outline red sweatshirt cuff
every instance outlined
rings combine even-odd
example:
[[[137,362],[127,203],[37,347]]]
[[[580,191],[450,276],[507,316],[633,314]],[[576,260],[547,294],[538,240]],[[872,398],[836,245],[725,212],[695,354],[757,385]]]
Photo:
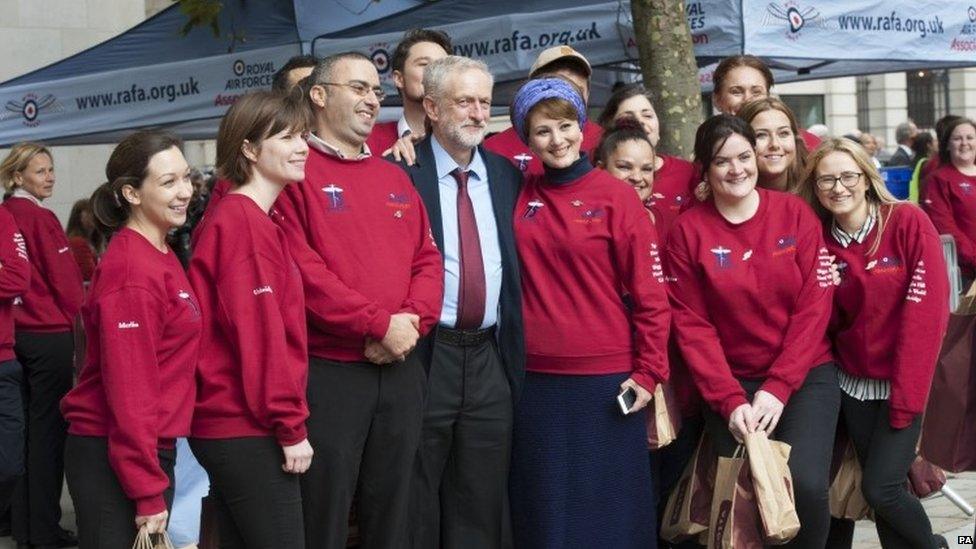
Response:
[[[642,372],[633,372],[630,378],[634,380],[639,385],[653,395],[658,381],[650,374]]]
[[[162,494],[151,496],[135,500],[136,515],[141,516],[146,516],[158,514],[166,510],[166,504]]]
[[[381,341],[385,337],[390,325],[390,318],[392,315],[388,312],[382,309],[377,312],[375,317],[367,324],[367,336],[377,341]]]
[[[749,403],[744,394],[737,394],[725,401],[721,404],[721,408],[719,411],[726,422],[728,422],[733,411],[741,405]]]
[[[760,389],[773,395],[785,405],[787,404],[793,391],[786,383],[781,380],[773,378],[768,378],[762,385]]]
[[[906,411],[893,409],[889,408],[889,425],[894,429],[898,430],[906,428],[911,425],[916,415],[915,413]]]
[[[296,445],[307,438],[307,431],[304,422],[299,427],[294,429],[290,428],[279,428],[276,433],[276,439],[281,447]]]

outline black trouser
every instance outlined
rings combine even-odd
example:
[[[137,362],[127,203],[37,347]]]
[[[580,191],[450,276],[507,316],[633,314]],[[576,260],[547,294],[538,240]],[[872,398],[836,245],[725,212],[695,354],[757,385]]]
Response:
[[[886,549],[911,548],[920,549],[933,548],[939,546],[933,535],[931,524],[920,501],[907,490],[906,481],[909,469],[916,456],[916,445],[919,438],[922,420],[921,415],[917,416],[909,426],[903,429],[893,429],[889,423],[889,401],[859,401],[845,394],[842,398],[843,418],[862,469],[862,492],[867,502],[875,512],[876,527],[882,546]]]
[[[0,517],[7,517],[12,493],[24,470],[24,431],[25,425],[22,398],[22,368],[15,359],[0,363]]]
[[[830,522],[828,497],[830,465],[840,403],[840,392],[834,363],[826,363],[810,370],[802,386],[790,398],[772,438],[788,443],[791,447],[789,462],[793,485],[797,512],[801,526],[798,536],[782,547],[810,549],[824,549]],[[728,457],[733,455],[738,445],[728,428],[728,423],[711,409],[705,412],[706,428],[719,455]],[[762,384],[762,380],[739,380],[750,402]]]
[[[61,510],[60,505],[64,473],[64,448],[67,425],[59,410],[60,401],[72,386],[74,341],[71,331],[58,333],[29,333],[19,332],[15,334],[15,352],[23,368],[24,378],[22,395],[26,421],[26,448],[25,473],[15,487],[11,502],[12,534],[17,541],[38,545],[55,543],[61,536],[60,527]]]
[[[670,495],[695,451],[703,428],[703,420],[701,414],[682,418],[681,428],[676,439],[666,447],[650,452],[650,456],[653,487],[653,497],[656,505],[658,525],[656,532],[660,535],[663,516]],[[659,538],[657,546],[661,549],[692,549],[702,546],[694,541],[689,541],[674,543]],[[653,408],[653,402],[649,405]]]
[[[310,549],[337,549],[346,547],[350,506],[358,487],[357,514],[363,549],[387,548],[401,549],[407,545],[409,494],[412,471],[421,433],[426,378],[423,366],[414,353],[405,362],[379,366],[364,362],[337,362],[311,357],[307,391],[310,414],[306,424],[315,454],[309,469],[301,478],[306,545]]]
[[[136,511],[134,502],[127,497],[109,461],[107,439],[103,437],[91,437],[68,435],[65,447],[66,473],[69,492],[74,502],[78,529],[79,549],[125,549],[132,546],[137,532],[135,524]],[[172,508],[176,449],[158,449],[159,464],[170,480],[170,485],[163,494],[168,509]]]
[[[299,475],[284,472],[282,466],[284,459],[282,448],[273,437],[245,437],[226,439],[190,439],[189,443],[195,456],[206,471],[210,480],[210,496],[214,499],[219,529],[219,546],[223,549],[267,549],[286,548],[303,549],[305,545]]]
[[[412,489],[413,545],[416,549],[459,548],[469,549],[509,547],[512,542],[507,496],[507,482],[510,459],[513,413],[511,391],[493,336],[474,346],[460,346],[439,340],[434,343],[428,379],[428,395],[421,442]]]

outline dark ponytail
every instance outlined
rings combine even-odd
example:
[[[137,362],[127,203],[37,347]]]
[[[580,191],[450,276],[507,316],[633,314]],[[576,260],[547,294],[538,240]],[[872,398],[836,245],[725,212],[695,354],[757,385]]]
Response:
[[[645,131],[643,126],[637,119],[630,116],[625,116],[613,122],[613,124],[602,136],[594,154],[594,161],[602,163],[605,166],[608,162],[610,157],[620,144],[629,141],[644,141],[651,147],[652,153],[656,155],[656,149],[651,142]]]
[[[106,166],[107,181],[96,189],[89,200],[97,229],[108,238],[129,219],[132,207],[122,194],[122,188],[126,185],[139,189],[147,175],[148,165],[153,155],[175,147],[181,150],[183,144],[180,138],[170,133],[159,130],[146,130],[131,134],[122,140],[113,151]]]

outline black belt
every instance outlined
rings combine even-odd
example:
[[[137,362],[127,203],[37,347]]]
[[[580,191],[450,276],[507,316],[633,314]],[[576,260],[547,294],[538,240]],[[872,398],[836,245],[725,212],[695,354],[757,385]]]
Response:
[[[450,345],[464,347],[477,346],[494,337],[495,330],[494,326],[484,329],[470,330],[456,329],[440,326],[436,330],[436,339]]]

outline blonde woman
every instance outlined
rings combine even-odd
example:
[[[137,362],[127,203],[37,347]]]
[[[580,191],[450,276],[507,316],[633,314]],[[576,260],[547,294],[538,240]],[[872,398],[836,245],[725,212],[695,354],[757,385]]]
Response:
[[[930,523],[918,499],[908,492],[904,480],[916,455],[915,448],[921,426],[921,418],[948,317],[948,281],[939,235],[925,214],[915,205],[897,200],[888,190],[870,158],[861,146],[846,139],[829,139],[812,153],[799,191],[823,221],[827,248],[835,256],[841,279],[834,293],[832,318],[829,332],[839,369],[838,377],[842,394],[842,417],[864,471],[862,491],[876,514],[876,526],[883,547],[946,547],[945,540],[933,535]]]
[[[14,146],[0,165],[0,179],[7,193],[3,205],[13,217],[21,231],[31,265],[30,285],[14,306],[15,334],[14,351],[23,368],[27,436],[25,473],[14,490],[11,500],[12,537],[21,544],[50,545],[74,542],[74,535],[60,528],[60,502],[63,480],[63,453],[67,426],[58,411],[58,403],[71,387],[74,349],[73,324],[84,298],[81,272],[70,250],[69,242],[56,215],[43,206],[43,201],[52,196],[56,184],[53,157],[48,147],[35,143],[21,143]]]

